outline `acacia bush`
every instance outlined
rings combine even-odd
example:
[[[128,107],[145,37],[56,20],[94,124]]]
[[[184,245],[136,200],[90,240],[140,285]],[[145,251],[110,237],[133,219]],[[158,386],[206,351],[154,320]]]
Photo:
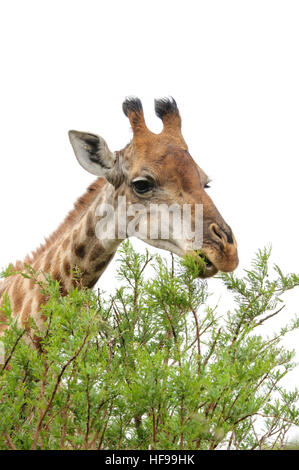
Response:
[[[293,274],[285,276],[277,266],[270,268],[270,249],[265,249],[258,252],[249,270],[240,279],[234,274],[220,274],[221,279],[232,296],[231,310],[223,315],[220,306],[211,306],[206,282],[196,278],[198,267],[191,258],[167,264],[162,257],[136,253],[129,242],[124,242],[119,253],[119,287],[113,295],[77,288],[64,297],[60,296],[59,283],[49,278],[39,284],[49,301],[41,308],[46,319],[44,332],[38,331],[31,320],[31,332],[40,338],[40,349],[33,349],[23,340],[28,333],[11,320],[9,301],[5,300],[2,310],[11,326],[4,335],[5,361],[0,367],[0,449],[275,449],[285,447],[289,427],[299,424],[298,391],[286,391],[280,382],[294,367],[294,353],[281,346],[281,340],[289,332],[299,327],[296,317],[271,336],[262,336],[260,327],[283,310],[283,293],[299,285],[299,277]],[[36,274],[29,268],[23,275],[37,279]],[[146,276],[150,266],[151,277]]]

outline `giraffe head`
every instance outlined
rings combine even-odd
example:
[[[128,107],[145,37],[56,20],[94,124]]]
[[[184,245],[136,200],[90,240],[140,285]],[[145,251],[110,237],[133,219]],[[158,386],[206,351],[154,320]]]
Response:
[[[164,124],[161,134],[155,134],[148,129],[145,123],[141,101],[137,98],[127,98],[123,104],[123,111],[130,121],[133,132],[133,139],[122,151],[111,152],[103,138],[94,134],[71,131],[69,133],[70,140],[79,163],[90,173],[106,178],[115,188],[114,201],[116,195],[124,195],[129,206],[140,205],[145,209],[134,218],[140,222],[142,218],[148,220],[154,207],[189,207],[192,230],[189,234],[178,237],[170,217],[165,217],[160,212],[160,222],[169,225],[167,238],[161,236],[161,230],[152,238],[148,230],[142,239],[150,244],[182,256],[188,253],[204,258],[206,267],[201,277],[211,277],[219,271],[232,272],[238,265],[237,245],[233,233],[218,211],[206,190],[209,182],[207,175],[195,162],[189,153],[187,145],[181,133],[181,119],[175,100],[165,98],[155,101],[155,112]],[[194,242],[196,230],[200,230],[201,247],[198,251]],[[198,225],[196,206],[201,208],[201,219]]]

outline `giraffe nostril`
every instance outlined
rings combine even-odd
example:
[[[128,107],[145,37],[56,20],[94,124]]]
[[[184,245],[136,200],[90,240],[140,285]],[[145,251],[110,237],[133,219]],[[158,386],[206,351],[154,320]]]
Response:
[[[228,227],[225,229],[220,228],[217,223],[212,223],[209,227],[211,235],[215,240],[224,244],[228,244],[226,243],[232,244],[234,243],[233,236],[230,228]]]
[[[224,242],[224,243],[226,242],[226,238],[224,233],[223,232],[219,227],[217,224],[213,223],[210,226],[210,230],[212,237],[218,241]]]

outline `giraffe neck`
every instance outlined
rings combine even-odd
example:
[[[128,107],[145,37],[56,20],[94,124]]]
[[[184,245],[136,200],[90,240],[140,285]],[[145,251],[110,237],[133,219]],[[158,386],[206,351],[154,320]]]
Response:
[[[73,210],[53,235],[47,240],[45,245],[40,248],[34,253],[32,258],[27,257],[23,263],[17,263],[16,268],[20,269],[28,262],[43,280],[44,274],[49,273],[55,280],[59,281],[63,296],[75,286],[92,288],[96,283],[113,257],[119,245],[122,240],[117,238],[100,239],[96,228],[99,220],[98,207],[103,203],[115,206],[116,194],[114,187],[104,180],[100,179],[89,187],[87,193],[77,201]],[[25,326],[29,316],[33,317],[38,326],[43,327],[43,321],[40,314],[40,306],[47,301],[40,291],[39,285],[28,279],[24,278],[19,274],[7,279],[2,294],[6,292],[9,296],[12,308],[13,316],[18,316],[18,322],[21,326]],[[73,274],[78,269],[80,282],[75,280]]]
[[[54,260],[52,261],[51,270],[52,277],[61,283],[62,292],[71,290],[74,285],[73,272],[78,269],[80,278],[80,286],[85,287],[92,288],[96,283],[113,257],[121,241],[118,238],[100,239],[97,227],[99,221],[98,212],[98,207],[104,203],[112,205],[114,201],[115,188],[106,182],[101,191],[87,209],[82,217],[74,225],[70,231],[60,238],[52,253],[48,252],[46,264],[43,269],[47,271],[48,267],[47,263],[51,263],[51,259],[54,254]]]

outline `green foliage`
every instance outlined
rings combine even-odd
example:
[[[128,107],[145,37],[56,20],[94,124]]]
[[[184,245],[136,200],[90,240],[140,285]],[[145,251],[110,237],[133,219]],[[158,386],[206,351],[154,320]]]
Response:
[[[270,250],[259,251],[252,265],[242,279],[233,274],[224,274],[220,276],[234,298],[233,310],[221,317],[219,310],[208,305],[207,283],[196,278],[193,260],[173,261],[170,267],[161,257],[137,254],[128,242],[124,242],[120,251],[118,275],[120,286],[112,297],[85,289],[75,289],[65,297],[60,296],[58,282],[48,279],[40,286],[49,299],[43,309],[45,328],[41,333],[32,321],[30,331],[21,330],[9,317],[9,302],[4,303],[10,327],[3,338],[6,354],[5,364],[0,369],[0,449],[223,449],[245,449],[280,448],[285,446],[287,432],[291,426],[299,424],[298,391],[285,391],[280,384],[283,377],[296,366],[293,362],[294,353],[281,348],[281,339],[290,331],[298,328],[299,322],[296,318],[271,337],[260,336],[260,327],[283,309],[282,297],[284,292],[299,285],[299,277],[293,274],[286,276],[275,265],[273,280],[270,276],[269,258]],[[145,275],[149,266],[155,268],[152,278],[146,280]],[[40,346],[34,349],[30,344],[28,335]]]

